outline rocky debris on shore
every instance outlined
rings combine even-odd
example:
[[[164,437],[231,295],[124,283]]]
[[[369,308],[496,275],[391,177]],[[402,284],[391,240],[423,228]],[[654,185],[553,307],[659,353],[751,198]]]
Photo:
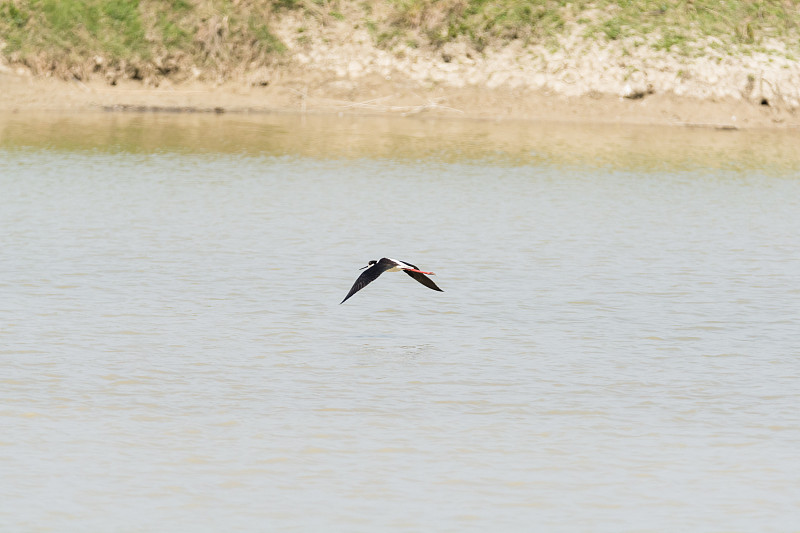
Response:
[[[423,111],[463,111],[467,115],[515,117],[521,109],[530,118],[535,105],[555,98],[602,101],[605,108],[613,100],[641,107],[668,97],[681,102],[701,102],[706,109],[721,103],[746,106],[749,116],[795,126],[800,105],[800,64],[788,39],[761,38],[756,46],[736,46],[713,37],[693,40],[691,48],[659,45],[659,33],[605,39],[576,22],[569,22],[563,30],[547,39],[531,40],[512,38],[490,40],[479,49],[464,35],[436,43],[418,34],[383,42],[353,3],[346,14],[312,16],[300,9],[270,13],[269,42],[280,43],[280,54],[249,49],[254,45],[246,39],[236,41],[225,17],[204,18],[195,39],[210,55],[205,63],[186,51],[161,50],[147,58],[113,59],[95,53],[62,64],[43,53],[21,60],[18,52],[4,55],[0,36],[0,77],[37,74],[83,86],[101,80],[105,87],[101,107],[110,109],[183,111],[190,109],[218,111],[217,94],[188,104],[172,101],[178,89],[190,86],[199,91],[213,91],[227,84],[236,87],[231,93],[240,101],[224,104],[225,111],[291,107],[298,110],[381,111],[412,113]],[[171,95],[167,103],[140,101],[132,95],[131,83],[139,90],[164,90],[163,95]],[[735,124],[737,114],[726,111],[707,114],[701,121],[721,120],[723,125]],[[694,112],[684,109],[681,113],[665,112],[671,123],[690,123]],[[606,113],[606,118],[633,111],[614,109]],[[260,92],[268,101],[248,92]],[[246,2],[252,11],[258,3]]]
[[[538,90],[569,97],[577,96],[610,95],[634,99],[665,93],[704,100],[735,99],[792,110],[800,108],[800,62],[794,60],[781,41],[769,41],[763,44],[762,51],[732,56],[719,50],[711,39],[703,53],[688,56],[637,44],[632,38],[609,42],[584,39],[579,28],[558,38],[558,46],[528,45],[513,41],[499,48],[488,48],[479,53],[462,41],[448,42],[438,50],[415,48],[404,44],[387,50],[375,46],[367,30],[348,28],[348,39],[332,37],[346,29],[326,28],[324,38],[295,42],[301,21],[287,17],[278,32],[289,49],[293,61],[305,68],[323,72],[343,84],[355,84],[364,77],[377,75],[387,80],[396,80],[429,88],[433,86],[454,87],[479,86],[491,89],[503,88]]]

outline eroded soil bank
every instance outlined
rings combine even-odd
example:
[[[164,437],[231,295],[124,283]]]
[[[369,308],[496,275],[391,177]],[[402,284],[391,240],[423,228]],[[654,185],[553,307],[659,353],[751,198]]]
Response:
[[[657,49],[633,35],[612,40],[586,36],[585,28],[576,23],[545,43],[525,43],[521,40],[499,41],[479,50],[462,38],[432,46],[398,40],[390,46],[381,45],[368,27],[351,14],[319,20],[294,10],[272,18],[271,31],[285,48],[278,60],[258,61],[228,70],[226,76],[213,76],[187,64],[146,76],[127,75],[101,57],[87,58],[89,65],[72,77],[43,72],[0,56],[0,112],[51,111],[219,112],[238,113],[285,112],[351,114],[437,115],[498,120],[507,119],[688,126],[727,129],[800,127],[800,65],[784,41],[767,38],[745,51],[719,45],[712,40],[689,54],[676,47]]]
[[[288,76],[264,87],[240,82],[217,84],[195,82],[147,88],[135,82],[127,82],[111,87],[101,82],[84,83],[5,74],[0,74],[0,112],[178,112],[245,113],[284,112],[340,114],[423,115],[499,120],[503,119],[703,127],[724,129],[775,128],[799,128],[800,119],[794,110],[759,104],[736,98],[706,99],[655,93],[636,99],[604,94],[567,96],[550,91],[522,88],[473,86],[459,87],[437,86],[429,87],[372,76],[355,81],[342,79],[310,71],[306,75]]]

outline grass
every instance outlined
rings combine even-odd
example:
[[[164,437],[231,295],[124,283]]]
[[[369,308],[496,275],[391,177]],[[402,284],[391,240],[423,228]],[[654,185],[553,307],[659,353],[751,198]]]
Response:
[[[489,46],[502,45],[513,41],[557,47],[560,35],[577,30],[587,39],[605,42],[624,41],[625,48],[645,46],[675,54],[696,54],[712,45],[719,54],[766,50],[769,38],[787,43],[787,54],[800,54],[800,0],[356,0],[0,0],[0,54],[11,60],[27,64],[36,72],[52,72],[58,75],[80,77],[89,75],[98,56],[106,67],[136,65],[141,72],[158,72],[164,62],[176,63],[175,71],[187,72],[192,65],[223,76],[237,69],[270,64],[287,51],[272,29],[276,14],[292,10],[305,16],[311,24],[329,25],[349,21],[351,25],[367,27],[377,45],[387,48],[409,45],[438,48],[454,40],[465,41],[479,52]],[[313,31],[303,33],[301,42],[313,42]]]
[[[608,39],[613,40],[634,36],[644,36],[649,44],[656,49],[689,53],[694,45],[703,46],[712,38],[718,42],[729,52],[774,38],[797,46],[796,37],[800,28],[800,0],[627,0],[614,2],[601,0],[594,5],[605,14],[596,21],[587,25],[588,34],[601,33]]]
[[[800,49],[797,38],[800,27],[800,0],[576,0],[568,2],[563,0],[391,0],[395,13],[392,24],[407,30],[420,32],[434,47],[459,38],[468,40],[478,51],[489,44],[520,39],[526,44],[533,42],[547,44],[574,26],[583,27],[586,38],[613,41],[634,37],[658,50],[669,50],[679,53],[690,53],[693,45],[704,46],[710,37],[722,42],[728,51],[760,43],[769,38],[775,38],[786,42],[792,47]]]
[[[499,0],[495,1],[481,0],[390,0],[394,10],[392,25],[407,30],[413,30],[423,35],[434,47],[459,38],[465,38],[479,51],[491,43],[522,39],[525,43],[545,40],[562,32],[565,24],[563,13],[565,2],[561,0]]]
[[[138,9],[138,0],[87,1],[73,0],[33,0],[26,2],[7,1],[0,3],[0,34],[7,44],[8,52],[42,50],[50,50],[65,53],[75,50],[82,50],[89,46],[114,56],[147,55],[148,51],[144,28]]]
[[[226,73],[245,64],[267,64],[286,50],[270,29],[271,19],[280,2],[220,0],[0,0],[0,52],[12,61],[22,62],[38,73],[50,72],[63,77],[84,78],[92,73],[100,57],[104,68],[134,69],[136,77],[163,72],[162,64],[168,61],[176,65],[173,69],[188,72],[190,65],[198,65],[216,73]],[[186,64],[181,69],[177,57]]]

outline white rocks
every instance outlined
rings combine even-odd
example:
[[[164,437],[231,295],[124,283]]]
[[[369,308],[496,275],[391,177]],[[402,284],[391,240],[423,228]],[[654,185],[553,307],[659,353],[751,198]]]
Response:
[[[489,75],[486,86],[491,89],[497,88],[503,85],[509,78],[508,72],[502,71],[496,71]]]
[[[352,78],[356,78],[362,75],[364,68],[360,62],[352,60],[348,63],[347,70],[348,75]]]
[[[326,72],[338,79],[356,81],[371,74],[380,75],[383,79],[404,80],[423,85],[435,84],[442,87],[484,86],[490,90],[496,88],[546,90],[567,96],[607,94],[631,98],[642,98],[651,93],[670,93],[701,98],[766,98],[786,106],[797,107],[800,96],[800,62],[788,59],[784,43],[766,40],[762,44],[762,51],[730,57],[710,45],[719,40],[709,39],[704,53],[697,56],[684,56],[654,49],[640,37],[610,41],[587,41],[581,26],[575,25],[571,32],[559,38],[559,48],[555,50],[543,45],[524,46],[521,41],[514,41],[502,48],[476,51],[464,40],[447,43],[440,48],[414,48],[401,43],[391,50],[380,49],[372,44],[372,37],[362,28],[336,32],[330,26],[318,27],[319,37],[310,29],[304,29],[303,36],[312,35],[302,45],[296,42],[297,28],[309,22],[299,19],[277,32],[283,41],[291,44],[292,56],[298,65]]]

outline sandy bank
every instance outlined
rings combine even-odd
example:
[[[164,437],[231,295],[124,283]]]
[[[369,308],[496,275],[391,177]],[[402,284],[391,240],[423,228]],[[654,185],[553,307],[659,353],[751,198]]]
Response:
[[[87,83],[37,78],[12,74],[0,74],[0,112],[217,112],[240,113],[289,112],[349,114],[425,115],[499,120],[503,119],[733,128],[799,128],[800,119],[793,110],[761,105],[734,98],[705,99],[657,93],[634,99],[604,94],[566,96],[544,89],[474,86],[455,87],[443,85],[424,86],[408,80],[387,80],[378,76],[365,76],[355,80],[344,80],[317,72],[294,75],[285,74],[267,86],[257,86],[244,82],[229,82],[220,85],[196,82],[173,85],[166,83],[158,87],[145,87],[135,82],[125,82],[113,87],[99,81]]]
[[[288,50],[280,64],[253,67],[232,79],[214,81],[165,77],[140,81],[114,78],[112,87],[101,75],[81,82],[35,77],[18,65],[0,64],[0,112],[53,111],[216,112],[239,113],[285,112],[355,114],[426,115],[500,120],[511,119],[596,123],[692,126],[731,129],[800,127],[800,66],[779,42],[767,42],[763,52],[732,56],[709,47],[707,53],[690,57],[645,46],[634,46],[624,40],[609,42],[582,39],[578,30],[564,35],[555,49],[538,45],[522,46],[518,41],[479,53],[462,42],[451,42],[438,49],[401,46],[388,50],[376,46],[366,29],[353,28],[344,21],[309,27],[308,20],[287,15],[275,28]]]

